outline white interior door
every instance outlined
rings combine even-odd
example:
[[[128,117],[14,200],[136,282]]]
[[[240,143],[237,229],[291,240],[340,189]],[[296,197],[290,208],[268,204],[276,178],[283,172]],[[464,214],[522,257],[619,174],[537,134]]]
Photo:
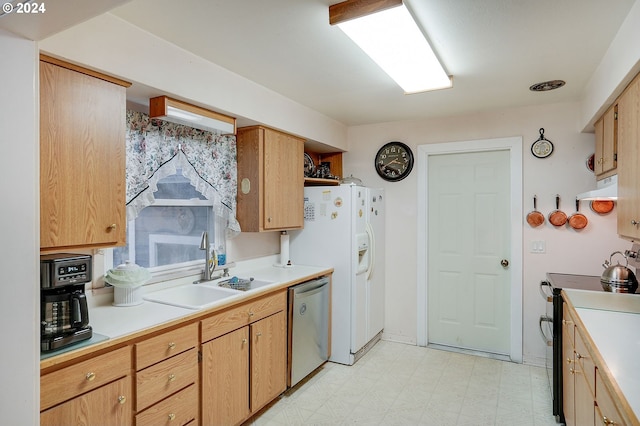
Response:
[[[511,320],[510,271],[505,262],[510,262],[510,192],[510,154],[508,150],[494,150],[479,152],[453,153],[429,156],[427,181],[428,217],[427,293],[428,343],[506,355],[510,354]]]

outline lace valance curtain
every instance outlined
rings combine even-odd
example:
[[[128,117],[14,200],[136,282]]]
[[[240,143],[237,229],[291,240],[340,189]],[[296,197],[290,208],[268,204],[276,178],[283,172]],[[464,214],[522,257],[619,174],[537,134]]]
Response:
[[[227,223],[227,235],[232,236],[240,232],[240,228],[235,216],[236,208],[237,174],[236,143],[235,136],[200,130],[185,126],[151,118],[146,114],[127,109],[126,125],[126,188],[127,220],[135,219],[143,208],[153,204],[157,183],[160,179],[175,174],[177,169],[181,169],[183,174],[197,190],[209,200],[213,201],[215,214],[225,219]]]

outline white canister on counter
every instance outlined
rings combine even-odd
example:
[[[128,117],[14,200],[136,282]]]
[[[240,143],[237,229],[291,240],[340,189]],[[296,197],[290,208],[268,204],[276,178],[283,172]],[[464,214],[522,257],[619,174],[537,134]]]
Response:
[[[148,281],[151,277],[150,271],[130,261],[126,261],[125,264],[118,265],[116,268],[108,270],[105,274],[105,281],[114,287],[114,306],[134,306],[143,303],[142,294],[142,285]]]

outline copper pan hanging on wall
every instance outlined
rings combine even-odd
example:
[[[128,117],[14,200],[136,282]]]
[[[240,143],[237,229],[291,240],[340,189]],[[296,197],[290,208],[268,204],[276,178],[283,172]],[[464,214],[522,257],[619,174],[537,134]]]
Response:
[[[569,226],[577,231],[586,227],[588,223],[587,217],[583,214],[579,212],[579,208],[580,202],[578,198],[576,198],[576,212],[571,215],[568,219]]]
[[[590,204],[591,210],[600,215],[604,215],[609,213],[613,210],[614,206],[614,200],[593,200]]]
[[[538,196],[534,195],[533,200],[533,205],[534,209],[527,214],[526,220],[528,224],[532,227],[537,227],[541,225],[545,222],[545,218],[543,214],[537,210],[536,206],[537,202],[537,197]]]
[[[556,194],[556,210],[552,211],[548,216],[548,219],[551,224],[558,227],[565,225],[567,221],[567,215],[563,211],[559,210],[559,206],[560,196]]]

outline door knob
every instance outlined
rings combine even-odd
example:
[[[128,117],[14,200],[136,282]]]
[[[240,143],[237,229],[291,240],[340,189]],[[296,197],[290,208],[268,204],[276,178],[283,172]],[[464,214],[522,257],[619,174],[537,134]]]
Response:
[[[506,259],[502,259],[500,263],[502,267],[506,268],[507,267],[509,266],[509,261]]]

